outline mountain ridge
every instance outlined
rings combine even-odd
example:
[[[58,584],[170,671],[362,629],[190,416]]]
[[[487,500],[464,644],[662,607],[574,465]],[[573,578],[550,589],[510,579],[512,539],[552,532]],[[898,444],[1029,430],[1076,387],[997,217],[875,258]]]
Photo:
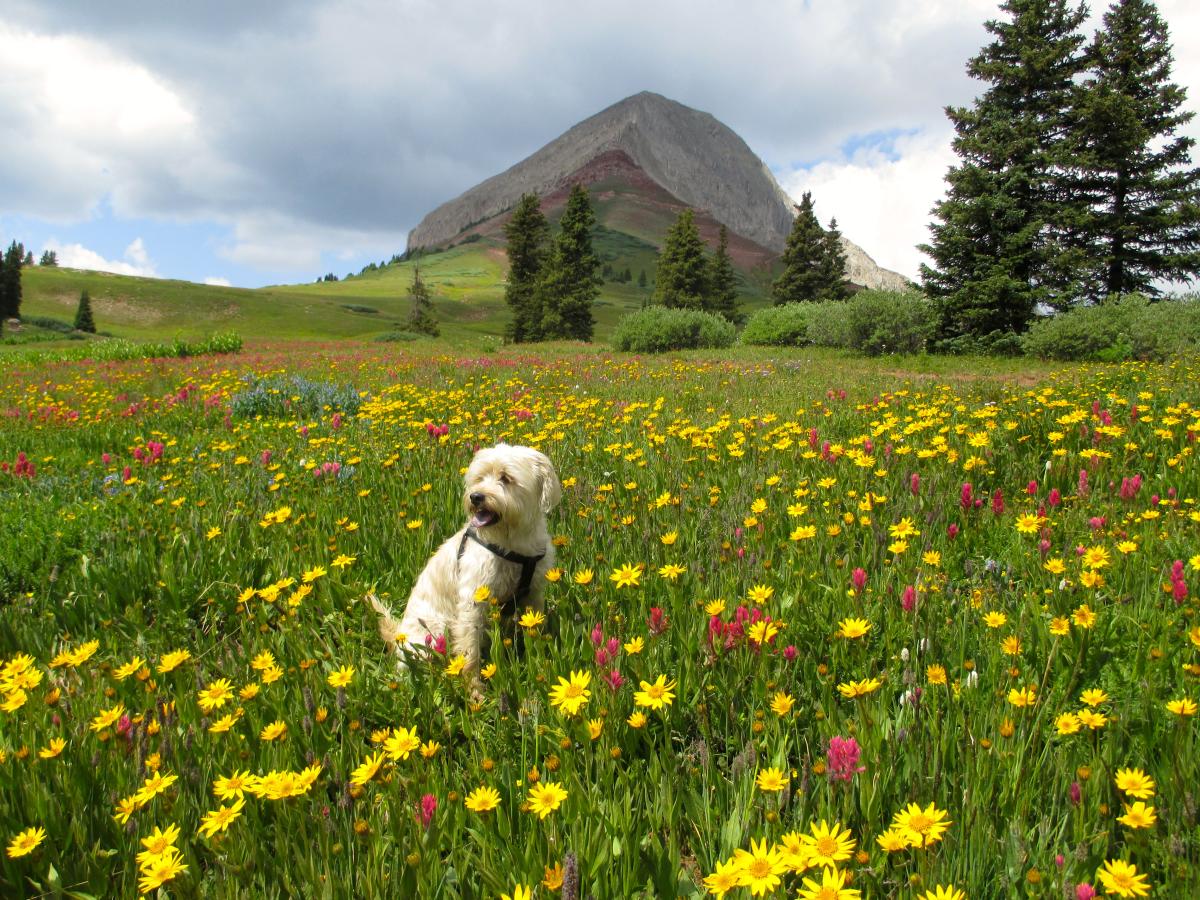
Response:
[[[529,156],[428,213],[408,235],[409,252],[447,246],[465,233],[510,211],[523,193],[534,193],[543,198],[560,193],[577,181],[588,183],[596,178],[595,160],[617,152],[624,155],[648,179],[684,205],[710,216],[734,233],[776,255],[783,251],[791,226],[793,204],[764,163],[736,133],[712,116],[646,90],[618,102],[583,120]],[[843,236],[849,280],[865,286],[904,289],[908,279],[878,266],[864,250]]]

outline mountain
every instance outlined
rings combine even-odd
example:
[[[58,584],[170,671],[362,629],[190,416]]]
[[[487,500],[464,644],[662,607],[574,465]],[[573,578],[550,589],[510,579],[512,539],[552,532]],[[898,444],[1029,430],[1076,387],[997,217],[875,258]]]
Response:
[[[509,212],[523,193],[537,193],[552,217],[574,182],[590,188],[594,202],[621,200],[597,211],[598,222],[606,228],[635,237],[655,248],[681,208],[695,208],[702,236],[712,242],[721,223],[730,230],[733,259],[741,268],[766,267],[782,252],[792,222],[792,203],[768,169],[736,133],[710,115],[647,91],[619,102],[581,122],[527,158],[430,212],[408,236],[410,252],[442,248],[476,236],[497,238]],[[859,247],[843,237],[850,281],[869,287],[903,288],[908,281],[897,273],[882,269]]]

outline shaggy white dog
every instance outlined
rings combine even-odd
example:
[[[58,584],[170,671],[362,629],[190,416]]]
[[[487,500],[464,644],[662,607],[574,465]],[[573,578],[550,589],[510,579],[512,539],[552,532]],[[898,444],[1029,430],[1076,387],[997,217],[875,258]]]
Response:
[[[542,610],[546,571],[554,565],[555,553],[546,525],[546,516],[561,499],[561,485],[552,463],[543,453],[527,447],[500,444],[476,453],[465,475],[463,502],[468,518],[467,525],[439,547],[420,574],[410,594],[403,618],[398,622],[374,595],[368,598],[380,616],[380,633],[402,658],[401,666],[409,653],[421,653],[441,639],[448,639],[451,652],[465,656],[468,678],[478,671],[482,642],[488,629],[491,604],[475,600],[479,588],[485,585],[500,604],[502,616],[519,615],[526,608]]]

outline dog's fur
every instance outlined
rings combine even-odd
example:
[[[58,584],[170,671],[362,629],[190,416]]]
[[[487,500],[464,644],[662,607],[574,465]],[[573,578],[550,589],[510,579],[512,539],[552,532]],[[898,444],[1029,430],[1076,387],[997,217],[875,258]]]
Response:
[[[474,540],[463,540],[466,529],[473,526],[480,539],[509,551],[532,557],[544,554],[534,571],[529,595],[515,613],[518,617],[525,608],[542,610],[546,571],[554,566],[555,554],[546,525],[546,516],[561,499],[561,485],[551,461],[542,453],[527,447],[502,444],[477,451],[465,475],[463,501],[469,523],[441,545],[420,574],[410,594],[403,617],[397,622],[386,607],[372,595],[368,598],[380,616],[380,634],[399,654],[402,666],[410,654],[427,652],[427,636],[432,640],[445,635],[453,653],[465,656],[468,676],[478,672],[482,643],[487,632],[491,605],[475,601],[477,589],[486,585],[492,596],[502,602],[515,594],[523,566],[500,557]]]

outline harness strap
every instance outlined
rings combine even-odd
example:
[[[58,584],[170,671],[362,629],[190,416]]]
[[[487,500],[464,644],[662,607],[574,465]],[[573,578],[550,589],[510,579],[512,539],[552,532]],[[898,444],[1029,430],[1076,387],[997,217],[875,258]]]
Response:
[[[538,563],[545,557],[545,553],[535,556],[527,556],[501,547],[480,538],[473,528],[468,527],[464,532],[458,549],[457,558],[461,559],[468,539],[473,540],[494,554],[509,562],[521,565],[522,569],[517,588],[512,596],[501,602],[500,607],[502,615],[509,616],[513,615],[518,605],[528,598],[532,583],[533,574]]]

